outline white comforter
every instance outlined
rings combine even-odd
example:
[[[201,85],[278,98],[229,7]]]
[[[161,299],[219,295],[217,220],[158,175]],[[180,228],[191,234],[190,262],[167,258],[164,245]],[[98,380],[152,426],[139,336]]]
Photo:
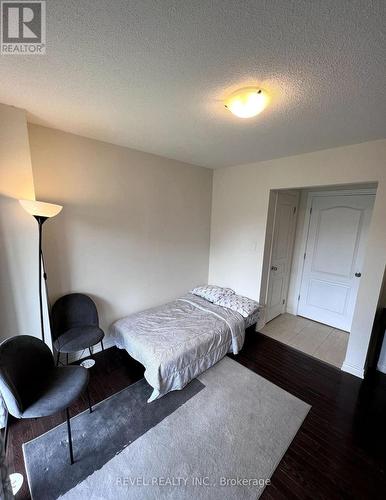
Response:
[[[244,343],[245,331],[245,320],[240,314],[229,309],[217,306],[201,298],[188,293],[187,295],[173,302],[131,315],[116,322],[110,328],[117,347],[125,349],[135,359],[145,366],[145,378],[154,390],[148,402],[155,400],[172,390],[181,389],[194,378],[212,366],[229,352],[238,353]]]

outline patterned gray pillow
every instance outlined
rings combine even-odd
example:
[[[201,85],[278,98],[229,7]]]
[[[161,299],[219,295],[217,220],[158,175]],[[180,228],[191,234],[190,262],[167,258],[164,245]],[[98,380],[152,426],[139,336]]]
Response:
[[[220,297],[214,301],[215,304],[220,306],[229,308],[241,314],[245,318],[250,315],[260,307],[259,303],[247,297],[235,294]]]
[[[190,292],[193,294],[199,296],[211,302],[214,302],[224,296],[227,296],[235,294],[234,290],[213,285],[204,285],[195,288]]]

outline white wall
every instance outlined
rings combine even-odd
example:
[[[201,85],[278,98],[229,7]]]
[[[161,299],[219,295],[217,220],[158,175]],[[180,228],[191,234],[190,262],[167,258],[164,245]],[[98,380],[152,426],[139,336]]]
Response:
[[[386,335],[384,335],[384,337],[378,362],[377,367],[378,370],[386,374]]]
[[[48,285],[52,300],[63,294],[76,291],[90,294],[97,301],[102,327],[106,330],[113,321],[130,313],[163,303],[180,295],[196,285],[207,282],[209,257],[212,170],[193,166],[160,157],[30,124],[29,133],[35,186],[37,198],[62,204],[64,209],[57,217],[46,222],[44,247],[48,271]]]
[[[258,299],[260,290],[269,196],[271,189],[284,189],[355,183],[378,182],[378,188],[368,240],[368,248],[363,270],[344,369],[359,376],[363,375],[372,326],[377,305],[386,258],[386,234],[384,222],[386,217],[386,139],[356,145],[274,160],[216,170],[214,176],[212,211],[212,222],[209,279],[211,282],[234,287],[238,292]]]
[[[383,337],[383,342],[381,346],[381,349],[377,365],[377,369],[382,372],[386,374],[386,333],[382,329],[381,324],[377,334]],[[380,321],[383,314],[383,309],[386,308],[386,267],[385,269],[383,280],[383,284],[380,295],[378,305],[378,317]]]
[[[19,334],[27,334],[40,337],[38,290],[38,250],[37,225],[35,220],[23,210],[17,199],[24,198],[34,199],[34,190],[25,111],[16,108],[0,104],[0,284],[0,309],[1,325],[0,340]]]

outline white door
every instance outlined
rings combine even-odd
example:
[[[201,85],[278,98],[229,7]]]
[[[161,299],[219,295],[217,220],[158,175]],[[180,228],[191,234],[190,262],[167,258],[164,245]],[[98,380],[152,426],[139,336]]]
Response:
[[[299,303],[298,314],[319,322],[344,330],[350,331],[357,293],[359,287],[368,229],[375,195],[344,195],[315,196],[312,201],[311,211]]]
[[[271,260],[269,274],[266,317],[267,322],[271,320],[285,311],[288,288],[296,223],[298,199],[298,193],[278,192],[276,200],[272,243]]]

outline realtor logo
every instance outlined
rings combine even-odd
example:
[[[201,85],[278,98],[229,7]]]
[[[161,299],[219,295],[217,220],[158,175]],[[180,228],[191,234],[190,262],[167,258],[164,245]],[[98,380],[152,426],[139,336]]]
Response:
[[[41,55],[46,53],[46,1],[38,1],[28,0],[23,2],[17,1],[1,1],[1,55]]]

